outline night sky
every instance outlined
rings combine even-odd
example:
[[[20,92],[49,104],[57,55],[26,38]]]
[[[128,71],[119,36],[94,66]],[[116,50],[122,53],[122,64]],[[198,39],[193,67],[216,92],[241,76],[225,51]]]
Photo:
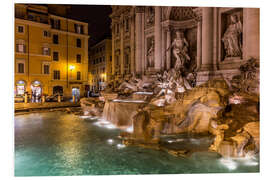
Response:
[[[112,12],[111,7],[110,5],[80,5],[60,4],[48,4],[49,8],[49,13],[61,16],[65,16],[71,19],[73,19],[81,21],[88,23],[88,34],[90,35],[89,42],[89,47],[90,47],[100,41],[107,37],[111,37],[111,31],[110,27],[111,23],[111,20],[109,16]],[[68,12],[67,14],[65,13]]]
[[[111,31],[110,27],[111,23],[111,20],[109,16],[111,14],[112,10],[111,11],[111,6],[101,5],[72,5],[70,11],[69,16],[74,19],[83,21],[88,23],[88,33],[90,36],[89,42],[89,46],[90,46],[109,36],[111,36]]]

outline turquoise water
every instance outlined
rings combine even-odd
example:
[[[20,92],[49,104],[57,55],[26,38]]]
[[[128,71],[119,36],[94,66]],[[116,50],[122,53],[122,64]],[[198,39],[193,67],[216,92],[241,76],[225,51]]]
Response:
[[[196,153],[187,158],[175,157],[165,152],[137,147],[124,147],[121,142],[117,137],[120,131],[116,129],[112,129],[96,126],[95,122],[91,122],[74,115],[61,112],[51,112],[47,113],[37,113],[15,116],[15,176],[59,176],[82,175],[104,175],[127,174],[168,174],[191,173],[218,173],[251,172],[259,172],[259,158],[241,159],[237,159],[231,160],[220,158],[213,154],[205,151]],[[206,139],[193,139],[193,144],[208,143]],[[181,146],[181,139],[177,139],[178,142],[171,142],[171,145],[177,144],[177,146]]]

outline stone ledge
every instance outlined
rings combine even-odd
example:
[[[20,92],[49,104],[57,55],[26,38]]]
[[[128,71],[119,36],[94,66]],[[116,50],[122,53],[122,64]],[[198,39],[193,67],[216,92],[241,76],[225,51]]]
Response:
[[[80,105],[80,103],[78,102],[75,103],[71,102],[60,102],[62,103],[54,102],[47,102],[45,103],[15,103],[14,106],[14,110],[15,112],[24,111],[40,109],[48,109],[55,108],[72,107],[79,107]]]

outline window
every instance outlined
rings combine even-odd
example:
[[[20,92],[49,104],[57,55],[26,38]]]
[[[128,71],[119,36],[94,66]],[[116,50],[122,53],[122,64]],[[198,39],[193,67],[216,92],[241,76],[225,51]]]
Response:
[[[77,80],[81,80],[81,72],[78,71],[77,74]]]
[[[83,25],[74,24],[75,33],[83,34]]]
[[[60,80],[60,71],[58,70],[54,70],[54,77],[53,75],[54,80]]]
[[[76,47],[82,48],[81,47],[81,39],[78,38],[76,42]]]
[[[43,47],[43,51],[42,49],[43,53],[43,55],[50,55],[50,48],[47,47]]]
[[[45,74],[49,74],[49,64],[44,64],[43,67],[43,73]]]
[[[110,61],[112,61],[112,56],[110,56]]]
[[[55,29],[60,29],[60,20],[52,19],[51,20],[51,27]]]
[[[18,63],[18,73],[24,73],[24,63]]]
[[[24,33],[24,26],[18,26],[18,32],[20,33]]]
[[[53,59],[54,61],[58,61],[59,59],[59,53],[57,52],[53,52]]]
[[[77,54],[76,61],[77,63],[81,63],[81,54]]]
[[[43,30],[43,36],[46,37],[50,37],[50,32],[45,30],[44,32]]]
[[[24,44],[16,44],[16,52],[25,53],[26,52],[26,48]]]
[[[53,42],[54,44],[58,44],[59,43],[58,40],[58,35],[54,34],[53,37]]]

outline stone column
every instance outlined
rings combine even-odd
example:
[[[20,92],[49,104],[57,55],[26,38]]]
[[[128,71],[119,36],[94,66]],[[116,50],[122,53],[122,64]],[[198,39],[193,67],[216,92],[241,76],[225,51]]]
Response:
[[[146,62],[145,58],[146,60],[145,45],[145,41],[144,26],[144,11],[142,11],[141,18],[141,33],[142,31],[141,36],[141,58],[142,70],[141,72],[143,75],[146,69]]]
[[[136,37],[136,48],[135,52],[136,52],[135,56],[136,72],[138,74],[140,74],[142,70],[142,62],[141,64],[142,55],[141,51],[142,45],[142,40],[141,38],[142,34],[141,29],[142,31],[142,16],[141,9],[140,7],[136,7],[136,12],[135,23],[136,23],[135,27]]]
[[[167,40],[166,45],[166,51],[167,49],[166,54],[166,69],[169,70],[171,66],[171,49],[168,50],[169,47],[170,49],[171,43],[171,32],[169,27],[166,31],[167,31],[166,34],[167,34],[166,37]]]
[[[247,60],[252,57],[258,59],[259,59],[260,55],[260,23],[259,25],[260,17],[260,12],[259,8],[244,8],[243,11],[243,46],[244,44],[243,51],[243,59],[246,60]]]
[[[201,71],[208,71],[212,69],[213,65],[213,8],[209,7],[205,7],[203,8],[202,27],[202,60]]]
[[[202,62],[202,23],[200,19],[197,23],[197,60],[196,58],[197,64],[197,70],[199,70],[201,66]]]
[[[130,25],[131,23],[130,36],[130,54],[131,62],[130,66],[131,70],[131,73],[134,73],[135,71],[135,53],[134,55],[135,51],[135,25],[134,16],[134,12],[132,9],[131,14],[131,16],[130,21],[131,21]]]
[[[123,14],[120,19],[120,74],[123,75],[124,73],[124,21]]]
[[[112,27],[111,25],[112,33],[112,75],[116,74],[115,73],[115,45],[114,47],[115,43],[114,41],[115,39],[115,26],[113,20],[112,22]]]
[[[155,27],[154,25],[155,33],[155,68],[156,70],[160,70],[161,68],[161,45],[162,37],[161,39],[162,34],[161,29],[161,7],[157,6],[155,8]]]
[[[166,62],[165,64],[166,58],[165,60],[165,55],[166,51],[165,53],[166,49],[166,33],[163,27],[162,30],[162,40],[161,44],[162,42],[161,47],[161,51],[162,49],[161,54],[161,69],[164,70],[167,68],[165,66]]]

